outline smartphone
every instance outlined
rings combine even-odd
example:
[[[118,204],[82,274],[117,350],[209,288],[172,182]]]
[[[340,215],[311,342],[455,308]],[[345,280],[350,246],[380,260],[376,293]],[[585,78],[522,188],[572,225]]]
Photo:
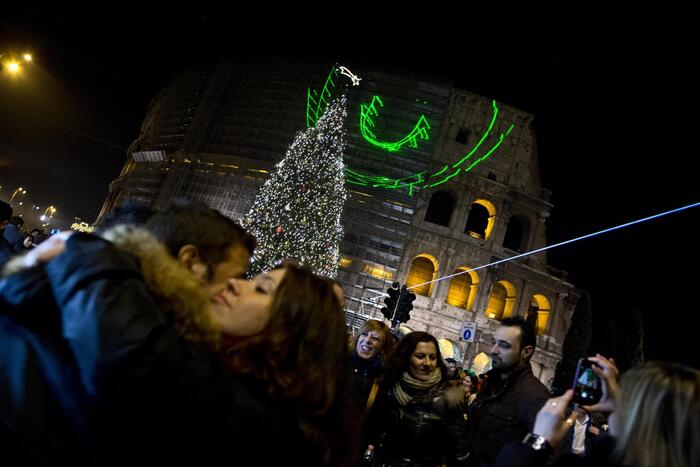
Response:
[[[578,359],[577,366],[573,383],[573,388],[574,392],[572,401],[581,405],[589,405],[596,404],[602,398],[602,383],[599,377],[593,370],[594,363],[586,358]]]

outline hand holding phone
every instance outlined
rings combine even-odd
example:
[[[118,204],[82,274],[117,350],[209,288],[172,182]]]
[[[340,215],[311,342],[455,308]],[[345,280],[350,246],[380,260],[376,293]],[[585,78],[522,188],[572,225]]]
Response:
[[[615,399],[619,389],[617,381],[619,372],[613,359],[609,359],[597,353],[596,356],[589,357],[589,360],[595,363],[593,369],[597,375],[601,378],[602,384],[602,397],[600,401],[593,405],[583,406],[584,410],[591,412],[600,412],[610,414],[615,410]]]
[[[580,405],[593,405],[599,402],[603,394],[603,384],[600,378],[594,370],[594,362],[587,359],[579,359],[576,370],[573,383],[573,396],[572,401]]]

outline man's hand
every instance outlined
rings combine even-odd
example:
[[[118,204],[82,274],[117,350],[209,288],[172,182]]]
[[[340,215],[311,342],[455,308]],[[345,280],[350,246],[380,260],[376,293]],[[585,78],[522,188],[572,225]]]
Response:
[[[65,231],[50,237],[29,252],[24,257],[23,262],[26,267],[32,267],[50,260],[64,252],[67,239],[75,232],[73,231]]]

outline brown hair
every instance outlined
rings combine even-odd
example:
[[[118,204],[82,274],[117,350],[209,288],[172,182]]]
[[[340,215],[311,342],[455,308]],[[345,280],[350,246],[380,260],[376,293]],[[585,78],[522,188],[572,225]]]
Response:
[[[424,342],[433,343],[436,349],[437,367],[440,369],[443,382],[447,377],[447,368],[443,360],[437,339],[432,335],[428,333],[420,331],[416,331],[408,334],[401,338],[396,348],[388,360],[383,378],[384,383],[388,385],[392,385],[396,382],[401,380],[402,374],[409,369],[411,356],[419,343]]]
[[[663,465],[680,467],[700,465],[700,441],[698,437],[700,430],[700,371],[678,364],[662,362],[650,362],[643,366],[629,371],[622,377],[619,392],[616,398],[615,429],[618,442],[614,455],[624,465],[633,465],[641,467],[659,466]]]
[[[373,331],[383,335],[383,340],[382,345],[379,349],[378,354],[385,362],[391,354],[394,348],[394,338],[389,327],[384,323],[380,321],[372,319],[367,320],[354,337],[352,341],[350,350],[355,353],[360,336],[364,333],[367,333]]]
[[[285,401],[285,405],[294,411],[303,435],[313,445],[318,447],[326,466],[352,465],[356,451],[356,422],[346,395],[348,391],[349,361],[347,354],[347,333],[343,314],[332,281],[317,276],[307,270],[291,264],[284,264],[285,274],[275,291],[271,306],[270,320],[262,332],[254,336],[232,339],[224,337],[222,346],[225,360],[234,373],[251,376],[274,398]]]
[[[164,243],[172,256],[177,257],[178,253],[183,246],[190,244],[196,246],[202,260],[207,266],[207,279],[210,279],[214,269],[218,264],[227,260],[226,256],[230,248],[235,245],[239,245],[243,247],[252,255],[256,245],[256,239],[232,220],[216,210],[198,202],[175,201],[164,210],[156,213],[149,219],[143,227],[150,232],[159,240]]]

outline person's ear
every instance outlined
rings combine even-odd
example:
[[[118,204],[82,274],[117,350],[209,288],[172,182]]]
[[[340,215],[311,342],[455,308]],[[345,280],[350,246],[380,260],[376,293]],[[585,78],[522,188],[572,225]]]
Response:
[[[187,269],[199,278],[204,278],[206,271],[206,266],[202,261],[196,246],[191,244],[186,244],[180,248],[176,259]]]
[[[531,357],[535,350],[534,346],[525,346],[521,351],[521,361],[527,361]]]

